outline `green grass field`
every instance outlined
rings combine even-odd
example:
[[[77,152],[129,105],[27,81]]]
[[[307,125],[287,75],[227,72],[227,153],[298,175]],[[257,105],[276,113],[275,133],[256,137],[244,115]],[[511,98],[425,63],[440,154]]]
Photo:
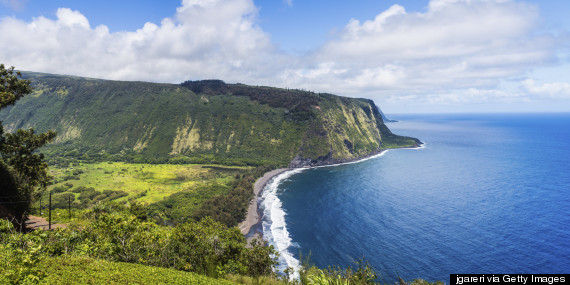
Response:
[[[116,191],[124,191],[129,195],[116,200],[120,202],[135,198],[135,201],[143,203],[154,203],[183,190],[190,190],[197,187],[214,183],[227,185],[234,180],[236,175],[250,168],[246,167],[234,167],[210,165],[139,164],[135,164],[119,162],[106,162],[91,164],[71,164],[66,168],[50,166],[50,172],[54,177],[54,184],[48,187],[48,191],[58,187],[72,188],[81,186],[92,187],[97,191],[111,190]]]
[[[163,268],[130,263],[114,262],[86,257],[77,257],[64,255],[59,257],[47,257],[41,260],[36,266],[32,267],[35,275],[39,275],[39,283],[42,284],[198,284],[236,284],[230,281],[222,279],[215,279],[194,273],[181,271],[169,268]],[[5,275],[9,269],[13,270],[16,268],[2,268],[0,271],[0,284],[10,284],[12,280]],[[9,259],[4,261],[9,265],[15,259]],[[35,282],[30,282],[30,284],[35,284]]]

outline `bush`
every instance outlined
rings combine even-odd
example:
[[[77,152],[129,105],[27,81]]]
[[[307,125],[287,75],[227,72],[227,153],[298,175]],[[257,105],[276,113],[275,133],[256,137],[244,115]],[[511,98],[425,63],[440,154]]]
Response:
[[[55,208],[65,209],[69,207],[69,202],[73,203],[75,201],[75,197],[76,196],[71,193],[57,193],[59,194],[54,194],[52,197],[52,207]]]
[[[9,238],[9,235],[15,232],[14,226],[12,223],[5,219],[0,219],[0,244],[4,244],[4,240]]]
[[[71,192],[76,193],[80,193],[84,191],[88,191],[88,189],[92,189],[93,191],[96,190],[92,187],[86,188],[88,187],[83,186],[80,186],[76,187],[70,190]]]
[[[213,277],[219,277],[228,274],[271,275],[273,267],[276,263],[274,249],[259,241],[252,242],[251,248],[246,248],[246,240],[237,228],[228,228],[210,218],[206,218],[199,222],[192,221],[173,227],[162,227],[150,222],[146,222],[129,213],[143,206],[133,205],[130,210],[117,203],[96,204],[85,216],[86,220],[78,224],[71,223],[68,228],[49,231],[35,231],[29,234],[21,234],[10,231],[11,225],[4,221],[0,223],[0,249],[7,248],[20,250],[19,254],[22,258],[11,255],[3,258],[15,262],[29,255],[33,263],[24,272],[26,276],[39,276],[39,272],[35,269],[35,263],[45,257],[52,257],[70,254],[80,256],[171,268],[203,274]],[[10,278],[23,280],[21,274],[13,272]]]
[[[55,186],[57,187],[53,187],[51,191],[53,193],[62,193],[67,191],[68,189],[67,187],[61,186]]]
[[[208,217],[198,222],[190,222],[178,226],[173,230],[167,250],[169,255],[174,256],[173,266],[178,269],[200,273],[212,277],[216,277],[230,273],[247,274],[257,276],[272,273],[273,267],[276,263],[276,259],[271,257],[277,255],[272,247],[266,247],[265,243],[255,242],[251,248],[246,248],[246,240],[237,227],[228,228]]]
[[[199,220],[205,217],[211,217],[215,220],[229,227],[237,226],[245,217],[249,203],[253,195],[252,193],[253,186],[255,179],[251,174],[233,183],[233,184],[228,194],[215,196],[205,201],[191,216],[194,219]]]
[[[94,188],[90,187],[84,190],[85,191],[80,192],[79,199],[83,202],[85,202],[87,200],[91,200],[101,193],[97,191],[96,192]]]
[[[309,284],[358,284],[367,285],[380,284],[376,282],[378,276],[374,268],[370,265],[368,261],[361,259],[355,261],[356,267],[355,269],[349,266],[345,269],[338,267],[330,267],[324,270],[313,267],[306,269],[301,272],[301,279],[306,281]]]

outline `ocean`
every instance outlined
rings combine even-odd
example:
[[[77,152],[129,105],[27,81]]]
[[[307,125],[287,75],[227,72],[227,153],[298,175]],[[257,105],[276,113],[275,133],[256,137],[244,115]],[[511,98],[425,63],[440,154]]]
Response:
[[[330,266],[353,266],[355,261],[361,258],[368,260],[385,282],[394,282],[398,276],[408,280],[418,278],[448,282],[449,274],[532,273],[570,273],[570,113],[550,114],[496,114],[394,115],[390,117],[400,122],[387,124],[394,133],[416,137],[426,144],[423,148],[390,150],[378,156],[356,163],[291,171],[276,177],[264,190],[260,204],[264,237],[280,251],[280,268],[299,267],[299,260],[310,256],[310,262],[322,268]]]

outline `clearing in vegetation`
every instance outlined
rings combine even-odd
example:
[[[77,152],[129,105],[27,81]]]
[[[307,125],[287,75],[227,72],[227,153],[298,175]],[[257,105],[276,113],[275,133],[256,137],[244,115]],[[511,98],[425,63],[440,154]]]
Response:
[[[138,164],[118,162],[101,162],[103,163],[85,164],[81,163],[71,164],[67,167],[50,167],[51,174],[55,177],[53,185],[47,188],[55,194],[71,193],[75,198],[73,203],[81,204],[81,193],[86,191],[85,189],[93,188],[94,191],[102,193],[107,190],[117,193],[121,193],[120,197],[104,201],[114,200],[118,202],[131,201],[142,203],[153,203],[180,191],[196,189],[200,186],[209,185],[214,183],[227,186],[234,180],[236,175],[248,170],[248,167],[235,167],[191,164],[187,165],[161,164]]]

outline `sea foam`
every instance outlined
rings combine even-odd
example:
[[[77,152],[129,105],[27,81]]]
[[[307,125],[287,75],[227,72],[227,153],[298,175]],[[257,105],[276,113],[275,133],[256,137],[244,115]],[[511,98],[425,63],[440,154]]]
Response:
[[[306,169],[297,169],[288,171],[274,177],[265,187],[262,193],[260,201],[259,208],[262,214],[262,220],[263,236],[279,253],[277,270],[282,273],[289,267],[294,270],[293,278],[299,278],[298,272],[300,268],[300,261],[293,256],[292,251],[299,248],[298,244],[292,241],[288,231],[285,219],[286,214],[282,207],[282,203],[278,196],[279,185],[293,175],[299,173]]]
[[[286,213],[282,207],[282,203],[278,196],[278,191],[281,184],[292,176],[305,170],[311,168],[299,168],[282,173],[274,177],[264,188],[259,201],[259,208],[262,214],[262,227],[264,239],[277,250],[279,254],[277,270],[282,273],[288,268],[292,268],[294,271],[292,278],[299,278],[300,261],[294,257],[292,251],[300,249],[299,243],[293,242],[287,229],[286,217]],[[313,167],[314,168],[327,167],[359,163],[371,159],[377,158],[386,154],[388,150],[369,157],[354,161],[336,164]]]

